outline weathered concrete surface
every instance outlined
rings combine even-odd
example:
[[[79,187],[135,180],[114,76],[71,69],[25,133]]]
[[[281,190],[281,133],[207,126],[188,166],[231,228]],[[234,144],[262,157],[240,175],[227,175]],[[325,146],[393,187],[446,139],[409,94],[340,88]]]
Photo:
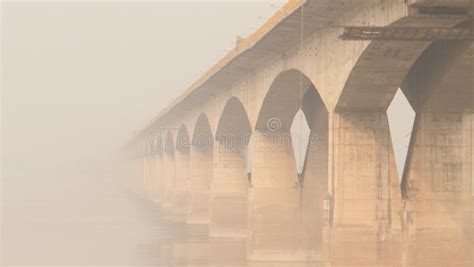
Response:
[[[456,259],[450,259],[449,264],[467,265],[472,262],[471,245],[472,217],[471,191],[472,175],[472,127],[471,120],[474,103],[473,99],[474,93],[472,86],[472,66],[474,51],[474,45],[470,43],[451,44],[441,43],[434,46],[432,50],[424,54],[414,68],[417,78],[409,76],[411,81],[406,84],[408,89],[416,91],[417,99],[416,104],[418,116],[416,121],[406,176],[405,188],[407,211],[411,219],[407,224],[409,237],[416,245],[410,252],[418,252],[416,264],[429,266],[432,262],[441,262],[451,255],[456,255]],[[450,50],[455,53],[446,53]],[[424,246],[430,244],[429,248]]]
[[[187,222],[193,224],[209,224],[209,206],[210,185],[213,175],[213,142],[212,134],[207,116],[201,113],[194,128],[191,148],[190,153],[190,169],[189,202],[187,218]]]
[[[339,25],[417,27],[472,28],[472,8],[463,1],[387,1],[371,0],[337,1],[322,0],[318,1],[293,1],[253,35],[238,46],[152,121],[127,147],[129,154],[147,150],[146,140],[160,127],[167,129],[190,128],[189,174],[187,223],[209,224],[211,236],[247,236],[247,258],[254,261],[318,261],[337,266],[472,266],[473,224],[473,132],[474,89],[472,60],[473,50],[472,41],[402,41],[396,40],[344,41],[337,38],[343,32]],[[397,171],[386,111],[399,87],[417,113],[404,174]],[[312,134],[318,137],[315,147],[310,146],[302,175],[297,174],[290,135],[290,126],[299,109],[304,111]],[[252,134],[252,152],[253,164],[250,184],[246,178],[246,142],[241,136]],[[221,136],[232,136],[244,149],[231,148]],[[143,166],[139,164],[136,177],[145,177]],[[177,189],[170,188],[171,194],[176,194]]]
[[[211,193],[209,205],[209,214],[210,218],[209,227],[210,235],[214,237],[247,237],[247,220],[248,190],[250,186],[248,178],[248,152],[249,138],[251,135],[251,126],[244,108],[241,102],[236,98],[231,98],[226,105],[219,123],[216,133],[216,145],[214,151],[214,167],[213,180],[211,184]]]

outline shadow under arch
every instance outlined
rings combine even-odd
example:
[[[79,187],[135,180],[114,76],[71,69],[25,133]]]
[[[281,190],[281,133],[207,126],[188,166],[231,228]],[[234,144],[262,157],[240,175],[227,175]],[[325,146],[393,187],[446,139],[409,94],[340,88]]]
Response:
[[[214,169],[213,180],[211,186],[210,211],[210,219],[209,232],[212,237],[243,237],[247,236],[247,192],[249,185],[247,172],[248,156],[248,146],[249,140],[252,130],[246,111],[239,99],[235,97],[231,97],[226,103],[220,118],[216,132],[216,147],[214,157]]]
[[[253,153],[254,167],[252,178],[252,187],[249,194],[249,221],[252,225],[248,245],[248,259],[253,260],[281,260],[318,261],[322,259],[323,252],[324,212],[323,202],[327,195],[328,119],[328,112],[326,106],[310,79],[299,70],[293,69],[281,73],[274,79],[268,92],[263,101],[257,120],[253,137],[254,149]],[[300,109],[304,112],[310,127],[310,137],[315,136],[309,147],[303,174],[303,179],[299,179],[295,163],[295,159],[290,131],[296,115]]]
[[[188,195],[189,207],[187,215],[187,223],[192,224],[209,224],[209,209],[208,207],[210,191],[210,185],[213,175],[213,160],[214,140],[208,118],[205,113],[201,113],[195,123],[192,136],[190,151],[190,179]]]

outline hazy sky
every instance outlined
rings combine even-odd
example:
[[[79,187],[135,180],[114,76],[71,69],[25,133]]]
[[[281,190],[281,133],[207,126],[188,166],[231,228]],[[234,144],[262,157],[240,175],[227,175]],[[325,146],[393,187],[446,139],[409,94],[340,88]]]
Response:
[[[113,1],[45,2],[2,2],[2,112],[3,154],[4,164],[16,169],[21,166],[52,168],[57,166],[75,164],[77,160],[99,159],[116,150],[142,126],[234,45],[237,35],[246,36],[260,25],[286,1],[151,1],[139,2],[135,1],[117,2]]]

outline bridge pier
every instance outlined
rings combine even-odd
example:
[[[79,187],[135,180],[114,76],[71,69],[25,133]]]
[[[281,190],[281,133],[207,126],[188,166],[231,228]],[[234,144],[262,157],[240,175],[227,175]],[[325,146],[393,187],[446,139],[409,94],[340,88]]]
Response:
[[[401,209],[401,195],[391,143],[390,134],[386,112],[352,112],[335,113],[334,131],[335,175],[334,185],[335,197],[334,216],[331,237],[331,260],[335,266],[343,265],[349,262],[356,265],[378,266],[390,263],[400,267],[401,239],[401,232],[399,216]]]
[[[175,191],[173,199],[173,207],[174,213],[186,216],[188,209],[188,186],[190,178],[190,144],[186,129],[183,127],[181,127],[178,132],[176,139],[176,151],[175,156],[176,176]]]
[[[210,215],[209,230],[210,236],[215,237],[247,237],[247,195],[249,186],[248,169],[248,150],[249,140],[251,133],[251,126],[243,105],[237,98],[233,97],[227,101],[216,131],[216,138],[214,154],[214,170],[213,179],[211,185],[211,195],[209,205],[209,217]]]
[[[164,170],[164,158],[163,151],[161,150],[157,150],[154,157],[154,171],[152,179],[153,179],[153,184],[152,182],[153,190],[152,188],[153,194],[153,202],[158,205],[162,205],[161,204],[163,200]]]
[[[165,140],[164,163],[163,169],[164,173],[163,182],[164,180],[163,189],[163,200],[161,204],[162,208],[166,211],[172,213],[173,211],[173,200],[175,192],[176,174],[176,164],[174,146],[174,141],[170,131],[168,133]]]
[[[254,134],[254,147],[252,183],[252,187],[249,191],[249,209],[247,259],[258,261],[309,261],[320,260],[320,256],[304,246],[303,240],[309,233],[303,226],[302,222],[303,218],[302,209],[303,202],[301,186],[298,181],[293,152],[291,146],[291,137],[289,132],[264,132],[257,130]]]
[[[441,113],[421,112],[417,121],[416,131],[411,152],[406,184],[404,189],[406,193],[406,210],[410,220],[407,224],[407,237],[406,242],[410,245],[407,251],[409,263],[418,266],[428,266],[441,263],[452,266],[468,266],[471,259],[472,236],[471,175],[472,162],[470,149],[472,140],[470,122],[472,114],[468,112],[460,113]],[[458,255],[452,259],[449,255]]]
[[[189,191],[189,208],[187,216],[187,223],[192,224],[208,224],[209,222],[208,210],[209,198],[209,191],[210,181],[212,177],[213,170],[212,163],[212,152],[208,151],[200,151],[193,146],[190,153],[191,161],[191,173]]]
[[[213,175],[213,136],[210,128],[208,118],[201,114],[198,119],[195,127],[193,133],[192,143],[190,151],[190,172],[189,197],[189,206],[187,217],[187,223],[192,224],[209,224],[209,215],[208,211],[210,190],[210,185]]]
[[[245,150],[233,149],[230,147],[226,147],[225,141],[216,141],[216,147],[214,159],[214,177],[211,187],[211,191],[209,211],[210,220],[209,223],[209,232],[211,237],[247,237],[247,191],[249,187],[247,177],[247,158],[245,154]]]
[[[411,244],[409,252],[410,263],[419,266],[425,266],[442,263],[452,266],[467,266],[471,263],[472,231],[472,142],[472,112],[474,105],[474,97],[472,71],[474,44],[456,44],[452,46],[443,43],[432,46],[430,50],[423,54],[413,68],[413,72],[409,74],[405,85],[416,97],[416,105],[419,111],[414,130],[403,187],[406,201],[406,209],[411,221],[407,225],[408,236],[406,241]]]

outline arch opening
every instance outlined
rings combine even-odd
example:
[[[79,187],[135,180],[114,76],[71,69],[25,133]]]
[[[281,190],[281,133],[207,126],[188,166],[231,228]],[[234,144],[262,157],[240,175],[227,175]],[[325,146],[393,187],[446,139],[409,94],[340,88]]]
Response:
[[[291,140],[292,145],[295,159],[296,167],[297,172],[300,177],[302,176],[308,147],[310,135],[310,128],[303,110],[299,109],[296,114],[290,128]]]
[[[398,175],[398,180],[401,186],[404,176],[408,155],[409,148],[412,136],[416,113],[410,103],[401,89],[398,89],[394,97],[387,110],[387,117],[395,159],[397,175]]]

